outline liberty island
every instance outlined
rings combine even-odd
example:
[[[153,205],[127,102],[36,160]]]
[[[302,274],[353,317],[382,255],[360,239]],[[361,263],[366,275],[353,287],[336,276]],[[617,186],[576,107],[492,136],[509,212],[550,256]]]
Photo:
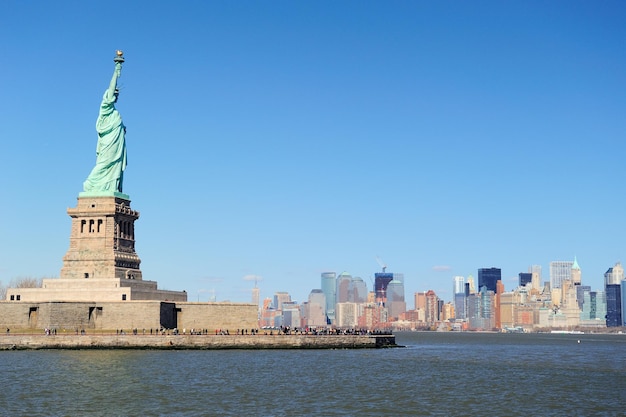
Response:
[[[40,288],[8,288],[5,302],[0,300],[0,326],[7,328],[6,337],[0,337],[0,349],[81,348],[115,348],[134,349],[157,348],[189,349],[256,348],[371,348],[395,346],[393,334],[335,333],[326,337],[307,331],[258,333],[258,306],[251,303],[209,302],[188,302],[186,292],[159,289],[156,282],[144,280],[139,257],[135,249],[135,223],[141,214],[131,206],[130,196],[123,192],[123,178],[127,166],[126,127],[116,106],[119,96],[118,81],[125,61],[122,50],[118,50],[114,59],[115,67],[108,87],[103,95],[96,124],[97,140],[95,165],[84,182],[75,208],[68,208],[67,213],[72,218],[69,249],[64,257],[60,277],[44,279]],[[205,338],[194,337],[212,335],[255,336],[251,337]],[[135,336],[128,340],[127,333]]]
[[[181,328],[223,329],[254,328],[257,323],[255,305],[242,303],[199,303],[187,302],[187,292],[158,289],[156,282],[144,280],[141,268],[141,260],[135,249],[135,223],[141,214],[132,207],[129,195],[123,192],[123,177],[127,164],[126,129],[116,105],[119,95],[118,82],[124,61],[123,52],[118,50],[114,58],[114,73],[103,95],[96,123],[97,140],[95,165],[89,174],[77,199],[77,206],[66,210],[71,219],[69,247],[63,259],[63,264],[59,278],[44,279],[40,288],[8,288],[5,301],[0,302],[0,325],[18,332],[20,328],[26,333],[46,329],[109,333],[115,329],[170,329]]]

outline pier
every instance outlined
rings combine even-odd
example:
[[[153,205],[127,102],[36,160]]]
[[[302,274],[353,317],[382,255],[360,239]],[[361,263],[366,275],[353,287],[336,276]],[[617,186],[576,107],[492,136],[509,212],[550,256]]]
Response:
[[[87,334],[71,335],[66,334],[58,335],[24,335],[16,334],[0,336],[0,350],[75,349],[160,349],[183,350],[258,349],[368,349],[396,347],[395,336],[391,334],[377,335],[309,335],[304,334],[292,335],[147,335],[140,334],[110,335],[91,335]]]

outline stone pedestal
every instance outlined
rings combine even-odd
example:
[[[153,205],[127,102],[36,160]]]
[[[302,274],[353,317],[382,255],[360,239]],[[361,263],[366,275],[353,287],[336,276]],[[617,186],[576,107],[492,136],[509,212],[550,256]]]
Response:
[[[72,219],[69,249],[63,259],[63,266],[61,270],[60,279],[119,279],[142,280],[142,274],[140,268],[141,261],[135,250],[134,222],[139,218],[139,212],[131,209],[130,200],[113,196],[107,197],[79,197],[77,207],[68,209],[67,213]]]

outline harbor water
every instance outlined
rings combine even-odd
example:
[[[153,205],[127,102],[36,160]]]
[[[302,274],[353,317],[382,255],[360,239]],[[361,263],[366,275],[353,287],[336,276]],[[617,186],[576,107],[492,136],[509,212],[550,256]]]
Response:
[[[397,342],[405,348],[340,350],[171,350],[41,350],[0,352],[0,415],[6,416],[402,416],[626,416],[626,335],[508,334],[416,332],[397,334]]]

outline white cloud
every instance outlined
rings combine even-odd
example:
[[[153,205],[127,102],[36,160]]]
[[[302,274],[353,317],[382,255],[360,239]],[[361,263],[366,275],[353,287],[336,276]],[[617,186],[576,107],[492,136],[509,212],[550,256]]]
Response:
[[[452,267],[451,266],[443,265],[436,265],[432,267],[432,270],[437,271],[448,271],[452,269]]]

